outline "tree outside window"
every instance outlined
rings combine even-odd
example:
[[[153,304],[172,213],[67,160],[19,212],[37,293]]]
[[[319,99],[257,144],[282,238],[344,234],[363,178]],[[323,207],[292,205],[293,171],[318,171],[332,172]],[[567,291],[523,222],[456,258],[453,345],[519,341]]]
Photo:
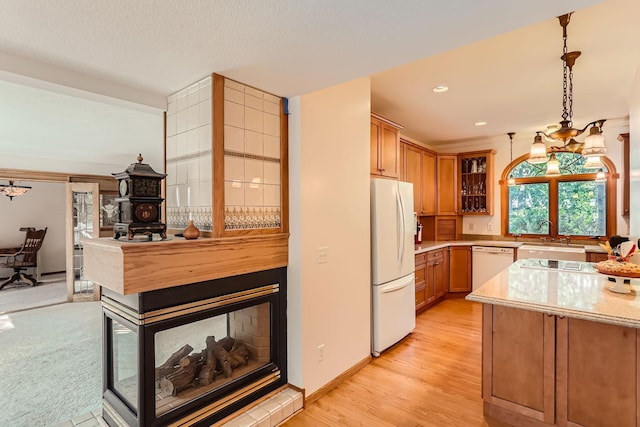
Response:
[[[586,160],[579,154],[567,152],[556,152],[562,174],[558,177],[545,177],[545,165],[532,165],[525,160],[515,165],[506,175],[510,174],[518,180],[518,185],[508,187],[508,224],[507,229],[509,234],[552,236],[605,236],[607,232],[607,183],[596,181],[596,170],[583,168]]]

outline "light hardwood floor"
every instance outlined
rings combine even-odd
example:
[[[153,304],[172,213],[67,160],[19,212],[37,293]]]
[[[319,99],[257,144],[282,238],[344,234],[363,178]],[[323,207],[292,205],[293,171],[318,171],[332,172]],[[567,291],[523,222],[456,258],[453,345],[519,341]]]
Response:
[[[385,352],[360,371],[286,423],[286,427],[307,426],[475,426],[501,426],[504,425],[484,418],[482,414],[481,383],[481,323],[482,305],[461,299],[448,299],[419,315],[415,331],[403,341]]]

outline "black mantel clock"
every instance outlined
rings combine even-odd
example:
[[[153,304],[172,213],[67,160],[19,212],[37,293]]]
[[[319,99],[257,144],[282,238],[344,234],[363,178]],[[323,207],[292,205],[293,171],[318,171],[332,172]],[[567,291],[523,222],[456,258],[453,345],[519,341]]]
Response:
[[[114,236],[116,240],[126,234],[129,241],[137,234],[142,234],[148,236],[148,240],[153,240],[153,233],[159,233],[162,239],[166,239],[166,224],[161,222],[161,203],[165,200],[161,197],[161,181],[165,178],[166,174],[157,173],[147,164],[142,163],[143,157],[139,154],[137,163],[133,163],[123,172],[111,174],[118,180],[118,190],[119,194],[115,201],[119,204],[119,216],[118,221],[114,226]]]

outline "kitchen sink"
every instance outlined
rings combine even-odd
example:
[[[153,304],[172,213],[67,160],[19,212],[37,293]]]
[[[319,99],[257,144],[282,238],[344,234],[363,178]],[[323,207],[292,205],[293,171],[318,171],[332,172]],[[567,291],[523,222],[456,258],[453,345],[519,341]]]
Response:
[[[583,244],[569,244],[557,242],[527,242],[522,246],[532,246],[541,247],[539,246],[548,247],[553,247],[574,248],[583,248],[586,246]]]
[[[558,245],[552,244],[545,244],[543,245],[526,243],[519,247],[517,251],[517,259],[527,259],[531,258],[557,260],[578,261],[586,261],[586,253],[584,245],[570,245],[562,244]]]

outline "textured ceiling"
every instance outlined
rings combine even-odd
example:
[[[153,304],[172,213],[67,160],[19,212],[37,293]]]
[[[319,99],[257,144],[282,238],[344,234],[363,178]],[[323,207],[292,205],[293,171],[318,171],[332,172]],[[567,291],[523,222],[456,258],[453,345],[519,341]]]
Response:
[[[539,0],[535,1],[491,0],[481,1],[459,0],[348,0],[217,0],[165,1],[159,0],[0,0],[0,49],[9,52],[152,92],[170,94],[211,73],[216,72],[282,96],[299,95],[383,70],[546,19],[597,0]]]
[[[569,48],[583,50],[575,69],[575,120],[577,125],[597,118],[626,117],[628,88],[639,62],[640,0],[542,0],[532,1],[494,0],[348,0],[194,0],[190,1],[148,0],[0,0],[0,80],[10,73],[48,81],[163,109],[165,97],[214,71],[281,96],[296,96],[363,76],[372,75],[372,109],[404,125],[404,134],[429,144],[496,135],[509,131],[530,132],[558,121],[561,111],[561,30],[554,16],[577,9],[569,28]],[[19,129],[34,151],[38,149],[38,129],[30,139],[28,125]],[[452,90],[439,96],[432,93],[431,87],[445,82]],[[0,93],[0,110],[12,108],[7,102],[21,102],[19,97],[3,99]],[[12,141],[3,136],[16,130],[0,128],[0,148]],[[101,126],[108,126],[109,114],[102,114],[93,107]],[[49,128],[50,135],[67,135],[64,129]],[[10,128],[21,121],[5,119],[2,125]],[[481,119],[490,123],[483,128],[472,126]],[[126,140],[113,132],[112,139]],[[114,121],[111,127],[125,129]]]
[[[556,17],[533,25],[385,71],[372,76],[372,109],[405,125],[404,135],[432,144],[494,136],[512,131],[533,137],[535,132],[561,120],[562,106],[562,29]],[[568,30],[568,49],[582,52],[574,67],[574,125],[581,127],[594,120],[628,117],[628,93],[640,63],[640,0],[610,0],[577,11],[572,15]],[[439,84],[448,84],[450,91],[437,94],[430,89]],[[487,126],[473,126],[478,121],[488,122]]]

